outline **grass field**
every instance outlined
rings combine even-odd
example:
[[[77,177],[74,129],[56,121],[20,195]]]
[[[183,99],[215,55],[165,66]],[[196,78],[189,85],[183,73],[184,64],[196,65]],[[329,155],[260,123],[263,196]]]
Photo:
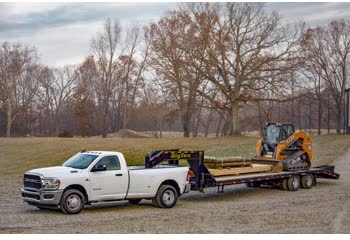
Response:
[[[123,152],[129,165],[138,165],[143,164],[145,155],[152,150],[179,148],[185,150],[205,150],[205,155],[216,156],[239,156],[250,157],[255,154],[255,145],[257,141],[257,137],[243,137],[223,138],[191,138],[187,139],[181,138],[146,139],[114,138],[18,138],[0,138],[0,162],[1,166],[0,171],[0,175],[21,176],[25,171],[36,168],[59,165],[63,163],[69,157],[82,150],[111,150]],[[350,146],[350,135],[325,135],[321,136],[313,136],[313,150],[314,158],[313,165],[318,165],[330,163],[345,152]]]

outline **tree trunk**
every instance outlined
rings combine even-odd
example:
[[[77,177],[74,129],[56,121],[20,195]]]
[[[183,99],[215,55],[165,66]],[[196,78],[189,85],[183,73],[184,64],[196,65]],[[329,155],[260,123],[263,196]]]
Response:
[[[6,136],[9,137],[11,136],[11,132],[12,120],[12,100],[9,98],[7,102],[7,119],[6,132]]]
[[[303,129],[302,128],[301,117],[301,113],[300,100],[298,100],[298,118],[299,130]]]
[[[312,133],[312,103],[310,99],[309,108],[309,134],[311,137]]]
[[[330,134],[330,96],[328,93],[327,104],[327,134]]]
[[[212,120],[213,112],[213,111],[211,108],[209,114],[205,127],[205,137],[208,137],[210,124]]]
[[[321,123],[322,119],[321,121],[322,115],[322,109],[321,100],[319,97],[318,102],[318,135],[321,135]]]
[[[341,133],[342,126],[341,122],[342,124],[342,104],[340,104],[337,106],[336,115],[336,124],[337,122],[336,129],[336,133],[339,134]]]
[[[184,133],[184,137],[190,137],[191,117],[189,111],[188,112],[187,110],[182,113],[182,120]]]
[[[217,124],[216,133],[216,137],[219,137],[219,133],[221,126],[221,124],[223,119],[223,115],[219,113],[220,117],[219,115],[219,120]]]
[[[107,137],[107,124],[108,110],[108,106],[109,105],[105,104],[104,109],[102,123],[102,137],[105,138]]]
[[[230,136],[239,135],[241,134],[240,130],[239,121],[239,105],[237,101],[235,101],[232,103],[231,114],[231,122],[232,126],[231,127]]]

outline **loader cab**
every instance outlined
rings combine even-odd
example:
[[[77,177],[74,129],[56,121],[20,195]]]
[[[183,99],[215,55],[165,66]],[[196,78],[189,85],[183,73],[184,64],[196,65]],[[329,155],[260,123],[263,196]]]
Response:
[[[263,147],[264,151],[269,152],[274,152],[277,145],[279,143],[284,140],[285,140],[293,134],[295,130],[293,125],[291,124],[271,123],[266,123],[266,124],[263,130]]]

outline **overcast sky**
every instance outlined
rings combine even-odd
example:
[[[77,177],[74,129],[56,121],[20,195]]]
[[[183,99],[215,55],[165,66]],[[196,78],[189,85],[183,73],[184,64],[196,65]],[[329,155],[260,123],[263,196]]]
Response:
[[[122,26],[125,28],[136,23],[145,24],[151,21],[156,21],[169,10],[176,9],[177,3],[0,3],[0,41],[20,42],[37,47],[39,51],[42,63],[50,65],[58,66],[81,63],[90,51],[90,41],[101,28],[103,23],[107,17],[114,19],[118,19]],[[303,20],[312,25],[320,25],[325,24],[334,19],[341,18],[350,20],[350,3],[268,3],[265,8],[270,11],[274,10],[278,11],[284,20],[290,22]]]

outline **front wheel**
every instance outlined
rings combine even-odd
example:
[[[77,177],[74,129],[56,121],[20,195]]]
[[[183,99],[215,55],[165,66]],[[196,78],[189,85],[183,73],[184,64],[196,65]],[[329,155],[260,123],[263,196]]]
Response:
[[[60,207],[63,213],[68,214],[76,214],[80,212],[83,208],[85,204],[85,198],[83,194],[78,190],[74,189],[69,189],[63,193],[60,203]]]
[[[153,198],[153,202],[157,207],[164,208],[171,208],[176,204],[178,196],[176,189],[173,186],[169,185],[161,185],[154,199]]]
[[[289,191],[298,191],[300,187],[300,180],[299,176],[295,175],[293,176],[289,178],[288,177],[287,183],[287,187]]]

